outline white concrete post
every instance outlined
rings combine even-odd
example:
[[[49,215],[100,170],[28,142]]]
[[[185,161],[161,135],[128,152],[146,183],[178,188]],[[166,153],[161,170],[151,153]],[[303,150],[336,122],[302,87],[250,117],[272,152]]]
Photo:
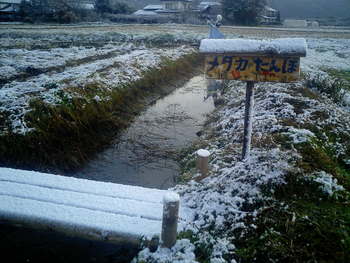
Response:
[[[162,223],[161,242],[161,246],[164,247],[171,248],[176,242],[177,232],[177,228],[179,213],[179,206],[180,198],[178,194],[174,192],[169,192],[164,196],[163,203],[163,216]]]
[[[196,152],[197,154],[197,168],[200,172],[202,176],[207,176],[209,171],[209,167],[208,165],[210,153],[209,151],[202,149],[201,149]]]

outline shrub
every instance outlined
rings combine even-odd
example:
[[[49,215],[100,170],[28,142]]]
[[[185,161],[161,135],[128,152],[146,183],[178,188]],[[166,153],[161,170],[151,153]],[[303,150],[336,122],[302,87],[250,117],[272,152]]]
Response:
[[[327,78],[321,75],[317,75],[313,77],[312,78],[309,74],[307,77],[306,75],[306,83],[307,87],[311,89],[315,89],[321,93],[326,95],[330,98],[335,102],[337,103],[341,103],[345,92],[342,87],[346,85],[345,84],[343,80],[336,78],[337,79]]]

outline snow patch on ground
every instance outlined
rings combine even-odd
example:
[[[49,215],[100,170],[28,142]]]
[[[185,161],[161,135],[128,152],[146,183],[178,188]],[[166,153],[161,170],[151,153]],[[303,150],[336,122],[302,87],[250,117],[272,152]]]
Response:
[[[139,262],[160,263],[195,263],[199,262],[195,260],[195,256],[194,251],[195,247],[190,241],[186,239],[182,239],[177,241],[175,245],[171,249],[159,247],[153,254],[148,248],[141,251],[138,255],[132,262],[133,263]]]
[[[316,136],[311,131],[304,129],[297,129],[293,127],[288,127],[288,132],[282,134],[288,135],[292,140],[294,144],[304,143],[305,142],[310,141],[311,138]]]
[[[330,196],[331,196],[337,191],[343,191],[344,189],[344,187],[338,184],[337,179],[332,176],[332,175],[322,171],[312,174],[311,176],[312,180],[320,184],[320,189],[325,193]]]

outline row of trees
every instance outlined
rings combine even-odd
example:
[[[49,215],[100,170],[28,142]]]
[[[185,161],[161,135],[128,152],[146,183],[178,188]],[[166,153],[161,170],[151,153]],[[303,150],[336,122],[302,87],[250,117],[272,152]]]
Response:
[[[128,5],[123,2],[116,0],[95,0],[91,1],[81,0],[31,0],[29,1],[22,1],[20,9],[20,15],[25,21],[32,22],[38,21],[47,22],[70,23],[85,20],[97,19],[105,13],[120,14],[127,14],[133,11]],[[223,15],[226,20],[234,24],[253,25],[258,23],[258,18],[262,10],[266,4],[266,0],[222,0],[223,11]],[[87,3],[91,3],[95,5],[95,10],[87,10],[81,7]]]
[[[254,25],[258,24],[258,18],[266,4],[266,0],[222,0],[223,15],[226,19],[234,24],[250,25]]]
[[[69,23],[87,20],[98,20],[103,13],[112,13],[116,14],[121,13],[123,14],[132,12],[131,8],[124,3],[113,0],[97,0],[93,1],[79,0],[31,0],[29,1],[22,1],[20,7],[19,15],[25,22],[48,22]],[[84,8],[84,5],[89,3],[95,5],[95,9],[91,10]]]
[[[118,1],[114,0],[96,0],[96,2],[95,7],[97,11],[104,13],[124,14],[126,14],[130,13],[134,11],[133,9],[123,2]]]

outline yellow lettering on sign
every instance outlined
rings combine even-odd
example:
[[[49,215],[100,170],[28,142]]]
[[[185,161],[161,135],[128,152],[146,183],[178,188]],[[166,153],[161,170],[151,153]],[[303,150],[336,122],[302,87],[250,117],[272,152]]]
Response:
[[[258,57],[250,56],[228,55],[210,55],[206,57],[205,63],[205,67],[207,78],[216,79],[238,80],[264,82],[292,82],[298,80],[300,76],[300,57],[266,57],[256,56]]]

